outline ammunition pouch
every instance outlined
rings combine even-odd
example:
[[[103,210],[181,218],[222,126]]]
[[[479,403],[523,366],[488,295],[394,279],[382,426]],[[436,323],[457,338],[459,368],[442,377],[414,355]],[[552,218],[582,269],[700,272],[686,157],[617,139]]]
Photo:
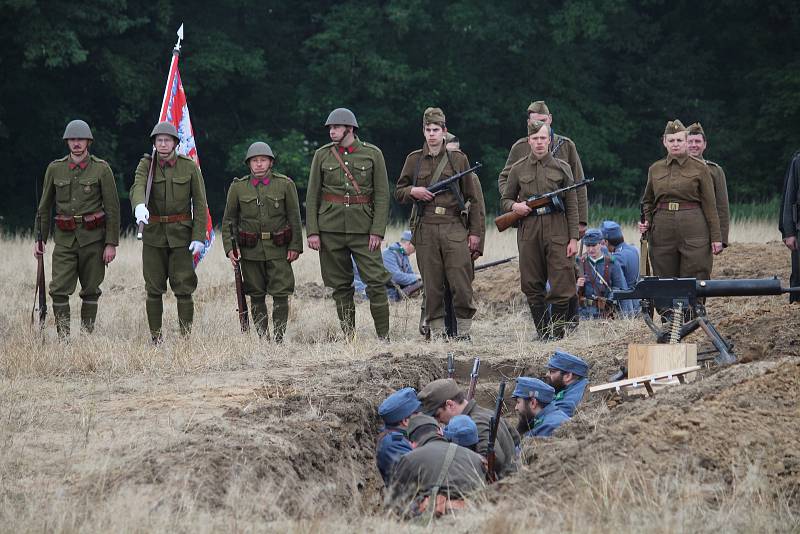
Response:
[[[260,240],[272,240],[276,246],[284,246],[289,244],[293,236],[291,226],[287,225],[286,227],[274,232],[253,232],[239,231],[238,236],[239,246],[243,248],[252,248],[256,246]]]
[[[283,246],[287,245],[291,242],[292,236],[292,227],[288,225],[281,230],[272,233],[272,240],[276,246]]]
[[[55,216],[55,223],[58,228],[63,231],[76,231],[78,224],[83,224],[85,229],[90,230],[105,226],[106,219],[106,215],[104,211],[99,211],[94,213],[74,216],[59,214]]]
[[[243,248],[252,248],[256,246],[259,240],[259,234],[254,232],[239,231],[238,236],[239,246]]]

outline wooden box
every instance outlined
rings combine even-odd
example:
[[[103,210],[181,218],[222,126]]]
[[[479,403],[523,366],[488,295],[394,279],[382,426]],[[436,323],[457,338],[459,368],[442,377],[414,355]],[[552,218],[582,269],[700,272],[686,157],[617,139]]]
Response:
[[[628,351],[628,378],[633,378],[650,375],[655,373],[693,366],[697,365],[697,345],[692,343],[680,343],[678,344],[629,344]],[[695,373],[691,373],[685,376],[688,382],[694,379]]]

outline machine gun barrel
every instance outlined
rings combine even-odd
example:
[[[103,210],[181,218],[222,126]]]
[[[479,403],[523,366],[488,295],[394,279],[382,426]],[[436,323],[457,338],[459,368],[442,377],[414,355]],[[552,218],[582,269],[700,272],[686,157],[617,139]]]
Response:
[[[690,299],[708,297],[766,296],[800,292],[800,288],[783,288],[778,278],[764,279],[699,280],[692,278],[670,278],[644,277],[631,289],[613,291],[610,298],[615,300],[638,299]]]

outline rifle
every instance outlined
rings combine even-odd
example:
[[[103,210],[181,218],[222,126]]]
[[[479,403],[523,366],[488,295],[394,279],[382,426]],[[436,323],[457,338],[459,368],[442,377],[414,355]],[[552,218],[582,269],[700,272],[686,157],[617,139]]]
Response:
[[[455,371],[454,352],[448,352],[447,357],[448,358],[447,363],[448,367],[447,368],[447,378],[454,379],[455,375]]]
[[[724,338],[708,318],[701,299],[708,297],[723,297],[780,295],[785,293],[800,294],[800,287],[783,288],[779,279],[753,279],[699,280],[692,278],[661,278],[652,276],[641,278],[633,288],[626,290],[614,290],[609,297],[616,301],[630,299],[641,299],[643,318],[656,337],[657,343],[666,343],[670,341],[671,326],[663,329],[655,325],[652,318],[652,310],[660,310],[675,314],[674,310],[682,308],[685,301],[694,312],[695,318],[687,322],[676,331],[677,341],[682,339],[699,328],[706,334],[719,354],[715,359],[718,364],[725,365],[736,362],[736,357],[733,353],[733,344]]]
[[[155,147],[153,147],[146,185],[144,203],[145,207],[148,205],[151,192],[154,174],[156,157],[156,152]],[[137,231],[137,240],[142,240],[144,227],[144,223],[139,221]]]
[[[506,258],[484,263],[474,266],[474,271],[476,272],[509,262],[516,258],[516,256]],[[418,280],[418,281],[406,286],[402,287],[401,290],[406,297],[411,297],[423,288],[423,280]]]
[[[487,482],[492,483],[497,481],[495,443],[496,442],[503,404],[506,384],[505,380],[501,380],[499,387],[498,396],[497,396],[494,414],[490,420],[490,431],[487,449]]]
[[[34,298],[35,302],[31,312],[31,327],[33,327],[34,321],[34,316],[38,314],[38,325],[40,330],[44,329],[46,320],[47,310],[45,287],[45,268],[43,255],[37,255],[37,273],[36,286]],[[37,215],[37,248],[41,250],[43,246],[43,238],[41,228],[41,219]]]
[[[239,319],[242,333],[247,333],[249,330],[249,324],[248,309],[245,295],[243,289],[243,283],[241,269],[238,260],[236,264],[233,268],[235,277],[235,286],[237,301]],[[233,224],[231,222],[230,227],[232,246],[232,250],[235,256],[240,257],[238,244]]]
[[[428,192],[432,193],[435,196],[456,187],[455,181],[456,182],[466,175],[482,167],[482,163],[476,163],[473,167],[446,178],[426,188]],[[414,233],[420,216],[420,203],[423,201],[415,201],[412,210],[410,220],[410,227]]]
[[[640,277],[649,276],[651,275],[651,266],[649,260],[649,231],[648,231],[641,234],[640,243]],[[640,203],[640,223],[644,224],[646,221],[643,203]]]
[[[473,399],[475,395],[475,392],[479,375],[480,365],[480,357],[475,357],[473,364],[472,372],[470,374],[470,381],[467,396],[468,401]]]
[[[582,181],[566,187],[540,195],[534,195],[528,198],[525,202],[530,209],[534,210],[530,213],[536,213],[540,210],[548,209],[555,211],[563,212],[565,208],[562,200],[558,195],[565,192],[585,186],[594,181],[594,178],[587,178]],[[498,231],[502,232],[512,226],[524,217],[515,213],[513,210],[497,217],[494,221]]]

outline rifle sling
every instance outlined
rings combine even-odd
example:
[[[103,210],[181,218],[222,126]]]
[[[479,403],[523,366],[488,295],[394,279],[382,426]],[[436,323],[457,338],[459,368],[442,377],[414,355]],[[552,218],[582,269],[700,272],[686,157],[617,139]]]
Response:
[[[460,446],[455,443],[450,443],[436,482],[432,489],[429,502],[431,509],[432,517],[435,515],[436,509],[435,505],[438,494],[447,474],[447,472],[454,459],[457,449]]]
[[[332,153],[338,162],[357,194],[361,194],[360,188],[348,167],[344,162],[335,147],[331,146],[330,148]]]

